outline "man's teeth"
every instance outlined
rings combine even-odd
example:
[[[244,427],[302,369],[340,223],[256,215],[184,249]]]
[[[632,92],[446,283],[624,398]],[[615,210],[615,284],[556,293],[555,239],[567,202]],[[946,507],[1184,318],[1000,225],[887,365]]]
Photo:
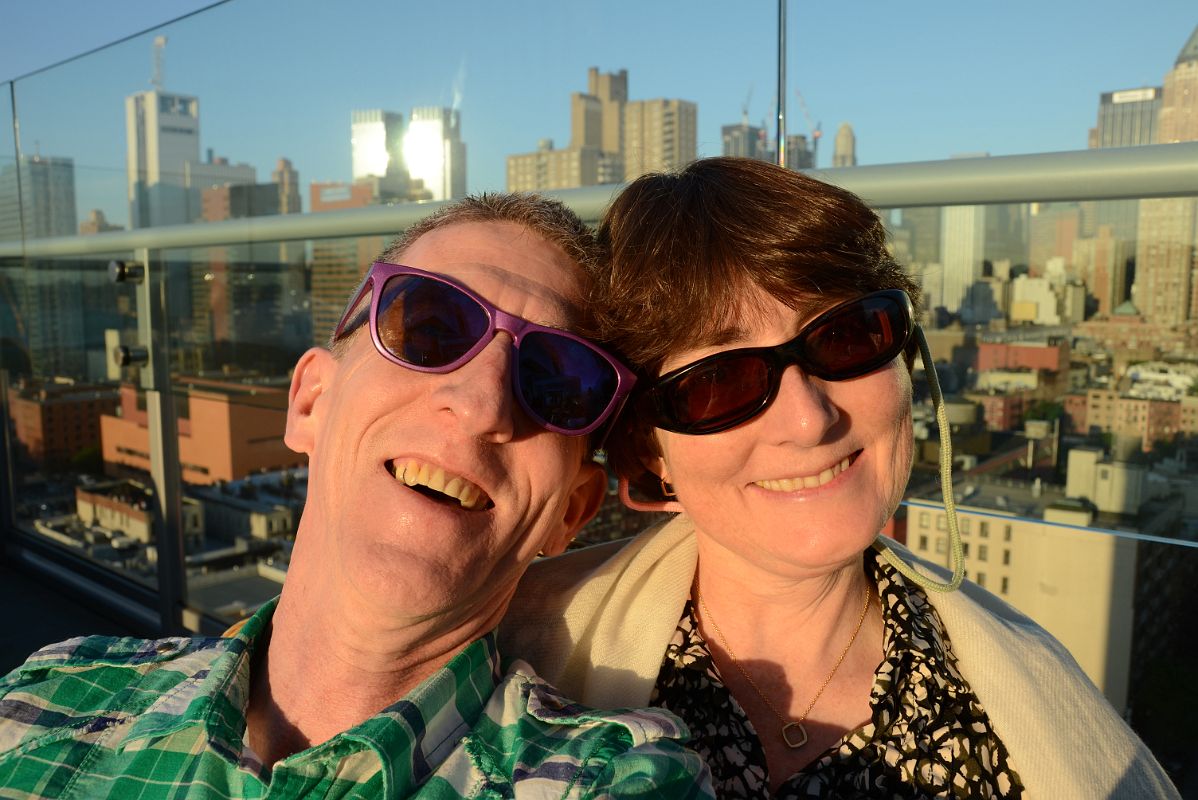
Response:
[[[459,476],[448,475],[442,468],[413,460],[403,462],[394,462],[393,467],[394,477],[411,487],[422,486],[457,500],[462,507],[468,510],[475,510],[484,507],[488,501],[485,494],[479,487]]]
[[[851,457],[846,457],[842,461],[818,474],[804,477],[781,479],[769,479],[756,482],[756,485],[771,491],[790,492],[802,489],[811,489],[827,484],[847,468],[851,462]]]

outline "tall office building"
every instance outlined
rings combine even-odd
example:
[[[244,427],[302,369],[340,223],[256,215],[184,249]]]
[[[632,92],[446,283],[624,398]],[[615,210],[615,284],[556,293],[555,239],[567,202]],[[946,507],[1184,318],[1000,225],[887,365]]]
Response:
[[[1100,97],[1096,126],[1090,130],[1089,147],[1096,148],[1143,146],[1157,143],[1157,127],[1163,92],[1162,87],[1138,87],[1103,93]],[[1139,209],[1139,200],[1130,199],[1083,203],[1084,215],[1083,234],[1088,238],[1096,238],[1099,229],[1105,227],[1114,238],[1125,245],[1117,248],[1127,259],[1127,263],[1117,266],[1117,271],[1130,274],[1134,272]],[[1100,307],[1114,309],[1125,297],[1113,304],[1099,302]],[[1109,252],[1105,242],[1097,246]],[[1110,287],[1102,287],[1101,292],[1108,293]],[[1091,287],[1097,296],[1100,287]]]
[[[1198,266],[1198,201],[1189,197],[1178,198],[1146,199],[1140,202],[1139,229],[1136,251],[1136,274],[1133,292],[1135,305],[1149,323],[1174,326],[1198,318],[1198,282],[1193,275]],[[1173,68],[1165,76],[1157,130],[1159,143],[1198,141],[1198,28],[1195,29],[1178,55]]]
[[[552,139],[544,138],[539,141],[537,151],[507,157],[507,187],[509,191],[540,191],[620,182],[624,177],[624,112],[628,96],[628,70],[601,74],[596,66],[588,70],[588,92],[571,94],[570,109],[571,141],[566,148],[555,149]]]
[[[199,161],[199,106],[197,98],[154,89],[137,93],[126,98],[127,171],[128,198],[130,206],[130,227],[135,228],[192,222],[185,172],[186,163]]]
[[[851,167],[857,165],[856,144],[856,137],[850,124],[846,122],[840,125],[835,138],[833,160],[833,167]]]
[[[630,181],[648,172],[678,170],[697,157],[697,105],[693,102],[677,99],[630,100],[625,107],[624,124],[624,180]]]
[[[598,100],[601,120],[599,141],[592,143],[597,145],[601,152],[609,154],[622,154],[625,148],[623,115],[625,106],[628,101],[628,74],[626,69],[610,73],[600,73],[596,66],[588,69],[588,94]]]
[[[732,156],[752,158],[765,161],[771,160],[768,144],[768,138],[764,128],[750,125],[746,120],[738,124],[721,126],[722,154],[726,156]]]
[[[377,109],[365,110],[354,110],[351,114],[351,175],[354,180],[370,176],[383,177],[403,166],[403,123],[401,114]]]
[[[445,200],[466,196],[466,144],[461,140],[460,113],[455,109],[429,106],[413,108],[403,143],[403,157],[411,180],[420,181],[431,200]]]
[[[278,213],[283,214],[289,214],[302,213],[299,176],[289,159],[281,158],[277,161],[276,169],[271,173],[272,182],[277,185],[279,194]]]
[[[815,167],[815,154],[806,135],[800,134],[794,134],[786,136],[786,166],[793,170],[811,169]]]
[[[1158,119],[1163,91],[1161,87],[1142,87],[1103,93],[1100,98],[1096,128],[1091,131],[1090,147],[1097,148],[1137,146],[1156,143]]]
[[[944,307],[951,313],[961,314],[963,321],[973,321],[972,296],[973,287],[983,276],[984,249],[986,225],[986,206],[948,206],[943,209],[941,227],[942,298]]]
[[[75,188],[74,159],[61,157],[21,156],[17,166],[9,165],[0,170],[0,241],[4,241],[74,235],[77,226]]]

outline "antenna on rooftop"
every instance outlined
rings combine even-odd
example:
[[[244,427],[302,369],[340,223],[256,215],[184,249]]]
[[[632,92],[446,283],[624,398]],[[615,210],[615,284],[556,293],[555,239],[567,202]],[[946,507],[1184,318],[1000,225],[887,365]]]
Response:
[[[742,105],[742,125],[747,128],[749,124],[749,109],[753,91],[752,83],[748,89],[745,99]]]
[[[162,90],[164,81],[164,52],[168,37],[161,35],[154,37],[153,44],[153,70],[151,82],[155,89]]]

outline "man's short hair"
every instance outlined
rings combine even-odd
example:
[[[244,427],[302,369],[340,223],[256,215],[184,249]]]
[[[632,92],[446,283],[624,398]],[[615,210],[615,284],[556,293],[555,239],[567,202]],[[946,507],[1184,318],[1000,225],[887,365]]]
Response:
[[[579,266],[580,297],[587,297],[599,259],[599,250],[594,233],[575,212],[559,200],[531,193],[492,192],[469,196],[439,209],[405,230],[383,251],[378,260],[391,263],[402,263],[403,254],[422,236],[437,229],[465,223],[508,222],[520,225],[544,240],[559,247],[568,258]],[[329,349],[339,358],[357,331],[354,327],[335,340],[331,330]]]

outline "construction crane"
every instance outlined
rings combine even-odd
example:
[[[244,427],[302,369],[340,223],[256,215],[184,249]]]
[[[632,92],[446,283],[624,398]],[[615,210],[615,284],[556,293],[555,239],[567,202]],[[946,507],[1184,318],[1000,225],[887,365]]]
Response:
[[[823,122],[812,122],[812,118],[804,98],[800,90],[796,89],[796,95],[809,130],[811,134],[812,146],[812,157],[813,167],[818,168],[818,144],[822,134],[821,126]]]
[[[753,87],[751,84],[746,94],[745,100],[742,104],[742,124],[747,128],[749,125],[749,109],[751,100],[753,93]]]
[[[161,35],[154,37],[153,44],[153,69],[151,83],[156,90],[162,90],[164,82],[164,52],[168,37]]]

